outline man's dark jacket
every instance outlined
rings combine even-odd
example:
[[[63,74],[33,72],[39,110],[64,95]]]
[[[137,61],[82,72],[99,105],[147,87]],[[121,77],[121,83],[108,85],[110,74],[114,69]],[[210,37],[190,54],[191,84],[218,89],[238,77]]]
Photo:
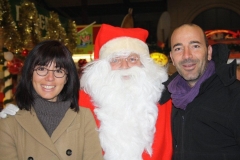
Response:
[[[213,46],[213,61],[215,61],[216,73],[202,83],[200,88],[199,93],[193,101],[187,105],[186,110],[184,110],[173,107],[172,118],[172,123],[173,145],[174,149],[173,156],[173,160],[240,160],[240,81],[236,80],[236,61],[234,61],[230,64],[226,64],[228,58],[229,52],[225,45],[220,44]],[[166,89],[159,103],[163,103],[170,98],[170,94]],[[178,73],[174,73],[165,84],[167,86],[170,82]]]

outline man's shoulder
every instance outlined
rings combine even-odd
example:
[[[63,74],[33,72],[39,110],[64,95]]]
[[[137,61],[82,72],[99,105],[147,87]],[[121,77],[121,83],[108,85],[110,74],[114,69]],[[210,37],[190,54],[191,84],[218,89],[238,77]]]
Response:
[[[240,98],[240,81],[239,80],[235,80],[237,81],[233,81],[235,82],[231,84],[232,85],[227,86],[230,91],[229,93],[234,95],[235,98]]]

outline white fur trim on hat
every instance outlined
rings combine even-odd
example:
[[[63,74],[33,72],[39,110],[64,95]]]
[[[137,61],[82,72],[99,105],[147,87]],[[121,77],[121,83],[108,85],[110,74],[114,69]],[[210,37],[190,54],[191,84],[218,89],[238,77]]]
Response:
[[[100,59],[104,59],[110,56],[113,56],[113,54],[122,53],[124,52],[129,53],[135,53],[140,55],[149,55],[149,49],[146,43],[136,38],[126,37],[117,37],[119,38],[115,38],[109,41],[102,46],[99,52],[100,56]]]

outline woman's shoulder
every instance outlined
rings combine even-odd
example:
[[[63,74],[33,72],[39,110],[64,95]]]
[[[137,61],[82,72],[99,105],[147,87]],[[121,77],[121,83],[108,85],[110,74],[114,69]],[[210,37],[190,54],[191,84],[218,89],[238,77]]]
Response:
[[[22,116],[23,116],[30,113],[30,111],[22,110],[18,110],[20,111],[17,111],[15,115],[9,115],[8,113],[6,118],[0,118],[0,122],[2,123],[3,122],[12,122],[16,121],[16,118]]]
[[[82,114],[80,113],[85,114],[90,113],[92,111],[90,109],[82,106],[79,106],[79,113]]]
[[[83,117],[92,119],[94,116],[94,115],[93,111],[89,108],[83,107],[84,106],[79,106],[80,108],[78,114],[81,116],[85,116]]]
[[[17,124],[16,117],[18,115],[7,115],[7,117],[5,118],[0,118],[0,128],[4,127],[5,126],[15,126]]]

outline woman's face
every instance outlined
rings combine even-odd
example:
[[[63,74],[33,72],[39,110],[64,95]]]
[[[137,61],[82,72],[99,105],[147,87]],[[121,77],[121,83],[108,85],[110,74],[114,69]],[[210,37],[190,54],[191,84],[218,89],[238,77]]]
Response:
[[[48,66],[36,66],[34,69],[32,81],[33,86],[38,95],[45,99],[49,101],[55,102],[56,101],[59,94],[62,90],[64,86],[67,81],[67,77],[66,72],[62,67],[62,69],[54,67],[56,66],[55,62],[51,62]],[[62,78],[57,78],[60,77]]]

